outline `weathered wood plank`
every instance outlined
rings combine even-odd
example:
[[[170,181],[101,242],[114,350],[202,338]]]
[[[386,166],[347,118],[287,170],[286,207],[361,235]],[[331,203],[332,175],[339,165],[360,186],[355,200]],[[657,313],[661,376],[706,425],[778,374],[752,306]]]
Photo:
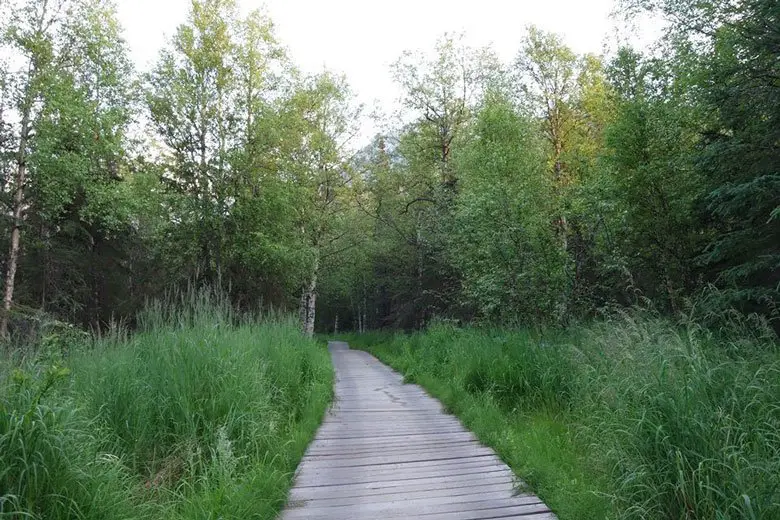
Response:
[[[400,443],[394,444],[375,444],[358,446],[352,449],[346,446],[332,446],[324,448],[318,447],[313,448],[308,451],[309,456],[321,455],[328,456],[332,456],[357,455],[375,453],[379,451],[385,454],[398,452],[431,449],[440,449],[444,447],[458,447],[466,449],[470,447],[479,446],[478,441],[459,441],[428,443],[420,443],[404,445]]]
[[[300,465],[282,519],[342,519],[407,518],[476,520],[491,518],[521,518],[525,520],[554,520],[555,516],[536,496],[519,492],[525,486],[490,449],[485,447],[454,417],[444,414],[441,404],[416,385],[404,385],[401,377],[367,353],[349,350],[347,344],[332,342],[329,346],[336,371],[336,399]]]
[[[472,483],[468,484],[463,482],[436,487],[431,485],[425,486],[417,486],[422,489],[417,489],[413,486],[408,486],[401,489],[391,489],[372,490],[361,492],[351,491],[341,492],[337,489],[328,489],[332,494],[317,494],[310,492],[298,500],[314,506],[339,506],[365,503],[369,501],[373,503],[403,501],[416,499],[449,498],[466,495],[471,496],[479,496],[485,493],[502,492],[511,494],[513,489],[513,479],[502,478],[497,480],[491,478],[489,482]]]
[[[356,482],[330,483],[326,483],[311,485],[303,485],[299,483],[292,491],[312,489],[326,491],[330,488],[339,488],[343,490],[350,489],[379,489],[389,487],[399,487],[407,485],[412,485],[423,486],[430,482],[440,483],[457,482],[473,482],[476,474],[486,479],[501,477],[511,479],[515,478],[511,472],[501,469],[486,471],[479,467],[475,473],[443,475],[431,475],[419,476],[408,478],[404,475],[398,475],[402,478],[388,479],[382,480],[374,479],[369,476],[362,479]]]
[[[356,475],[348,473],[340,475],[334,472],[310,475],[303,473],[299,475],[296,487],[323,487],[350,484],[380,484],[387,481],[397,481],[401,480],[412,481],[453,477],[467,478],[471,481],[479,480],[483,476],[499,473],[512,475],[511,471],[498,467],[471,467],[469,468],[443,468],[427,470],[418,470],[414,472],[400,472],[381,474],[373,474],[365,473]]]
[[[506,467],[497,457],[492,456],[472,457],[455,459],[415,462],[410,462],[390,464],[379,466],[353,466],[345,468],[338,468],[325,464],[318,465],[310,464],[308,460],[305,468],[299,468],[299,474],[304,474],[316,471],[335,472],[346,472],[352,474],[368,473],[369,474],[379,474],[387,472],[411,472],[417,470],[423,470],[438,469],[446,467],[453,468],[461,467],[462,468],[475,466],[492,467]]]
[[[543,503],[525,506],[512,506],[501,508],[491,508],[491,509],[451,512],[439,514],[406,517],[410,520],[418,519],[423,520],[485,520],[490,519],[513,520],[555,520],[556,518]]]
[[[285,520],[298,519],[334,519],[357,518],[368,519],[398,517],[406,518],[445,512],[452,514],[458,512],[475,511],[475,504],[495,503],[500,500],[508,500],[504,492],[492,492],[479,495],[458,495],[458,496],[378,502],[373,497],[367,498],[364,502],[341,506],[321,507],[314,505],[304,505],[298,508],[289,508],[282,517]],[[550,512],[548,508],[535,497],[531,499],[534,503],[524,504],[520,501],[529,497],[515,497],[515,506],[525,505],[527,513],[535,513]]]
[[[466,457],[483,456],[492,456],[492,450],[479,446],[472,445],[467,447],[457,445],[440,448],[433,448],[411,449],[396,453],[390,453],[379,451],[367,455],[362,453],[340,454],[307,454],[307,459],[317,463],[326,463],[335,467],[346,465],[370,465],[436,460],[447,460]]]
[[[416,492],[441,491],[445,496],[449,490],[457,490],[465,488],[474,489],[474,479],[472,475],[470,479],[452,480],[447,478],[398,481],[389,481],[395,485],[383,486],[377,485],[384,483],[362,484],[358,485],[350,484],[335,486],[305,487],[298,487],[292,490],[289,497],[290,500],[316,500],[334,497],[345,498],[381,495],[388,496],[396,494],[403,494],[407,497]],[[479,487],[499,485],[501,489],[512,488],[515,481],[514,477],[505,475],[495,476],[481,475],[479,479]]]
[[[399,470],[384,472],[372,472],[368,471],[356,472],[345,470],[306,470],[299,473],[296,483],[302,486],[322,486],[344,484],[344,483],[377,482],[392,480],[412,480],[468,475],[474,480],[478,480],[480,476],[498,471],[508,472],[507,468],[497,465],[487,465],[462,467],[457,465],[418,468],[407,470]]]
[[[476,500],[472,501],[422,505],[414,502],[408,508],[382,509],[382,518],[419,518],[437,515],[457,515],[471,512],[478,518],[493,517],[498,516],[491,511],[515,507],[520,508],[528,506],[537,506],[541,503],[538,498],[530,496],[507,499]],[[317,509],[311,508],[307,511],[312,515],[305,518],[336,518],[336,512],[343,515],[338,518],[351,519],[358,519],[371,518],[360,507],[349,506],[345,507]],[[542,519],[532,516],[527,520],[540,520]],[[289,518],[295,518],[295,514],[290,513]],[[483,510],[489,513],[482,514]]]

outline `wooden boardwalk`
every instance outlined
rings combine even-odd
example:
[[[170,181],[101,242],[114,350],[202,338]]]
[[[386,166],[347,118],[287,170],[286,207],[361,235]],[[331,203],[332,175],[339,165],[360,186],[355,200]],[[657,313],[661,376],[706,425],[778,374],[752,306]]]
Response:
[[[284,520],[311,519],[379,519],[472,520],[492,518],[534,520],[551,520],[556,518],[538,497],[519,490],[522,484],[492,450],[485,447],[453,417],[444,413],[440,404],[416,385],[403,384],[400,376],[367,353],[349,349],[345,343],[331,342],[329,346],[336,372],[336,400],[298,468],[294,486],[289,495],[287,507],[280,518]]]

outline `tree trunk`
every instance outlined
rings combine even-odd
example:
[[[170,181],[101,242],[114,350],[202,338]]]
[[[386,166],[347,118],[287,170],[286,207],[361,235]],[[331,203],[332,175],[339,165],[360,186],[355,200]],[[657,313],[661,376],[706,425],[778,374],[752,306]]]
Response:
[[[45,313],[47,300],[47,291],[49,279],[50,258],[49,251],[50,244],[49,242],[50,236],[48,228],[43,224],[40,225],[40,234],[43,246],[42,259],[41,293],[40,302],[40,310]]]
[[[365,277],[364,275],[362,278],[362,304],[361,309],[362,315],[361,324],[361,328],[360,332],[363,333],[367,330],[367,293]]]
[[[316,307],[316,299],[317,295],[316,290],[317,278],[316,273],[307,285],[302,298],[303,309],[303,331],[306,337],[313,338],[314,331]]]
[[[307,311],[308,307],[307,302],[307,293],[305,288],[301,290],[301,295],[299,303],[299,318],[301,325],[302,331],[305,331],[305,325],[307,318]]]
[[[422,234],[420,218],[418,213],[416,244],[417,264],[416,283],[417,281],[417,299],[415,312],[417,315],[419,321],[414,326],[421,330],[425,322],[425,310],[423,304],[424,285],[423,283],[424,263],[422,247]]]
[[[317,285],[318,279],[319,259],[319,255],[316,255],[314,263],[311,278],[303,290],[301,301],[301,307],[300,312],[302,319],[302,328],[304,335],[310,338],[313,337],[314,331],[316,312]]]
[[[88,306],[88,316],[89,324],[93,331],[100,332],[101,322],[102,282],[101,270],[98,264],[99,259],[100,239],[96,239],[92,233],[89,233],[90,247],[90,267],[89,272],[90,280],[89,282],[91,295]]]
[[[22,119],[19,146],[16,163],[15,187],[13,203],[12,230],[6,271],[2,318],[0,316],[0,337],[6,338],[8,334],[8,325],[11,306],[13,302],[15,279],[20,253],[20,235],[24,202],[24,186],[26,181],[27,167],[27,147],[30,119],[30,104],[26,104]]]
[[[31,120],[34,101],[37,95],[35,80],[39,73],[42,56],[37,49],[31,57],[28,66],[23,102],[19,109],[21,117],[18,152],[16,158],[16,171],[14,177],[14,191],[12,215],[12,229],[6,271],[2,313],[0,317],[0,338],[6,338],[8,334],[8,327],[11,306],[13,302],[16,275],[21,249],[20,243],[24,204],[24,190],[27,178],[27,150],[30,133]],[[35,39],[45,35],[45,21],[48,10],[48,0],[44,0],[37,5],[40,9],[36,22]]]

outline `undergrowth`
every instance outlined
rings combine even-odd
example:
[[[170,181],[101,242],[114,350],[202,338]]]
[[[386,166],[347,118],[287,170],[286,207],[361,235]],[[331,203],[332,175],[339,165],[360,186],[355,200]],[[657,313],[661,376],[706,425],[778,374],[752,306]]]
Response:
[[[0,370],[0,518],[80,519],[273,518],[283,503],[294,470],[315,431],[330,398],[332,374],[326,349],[301,335],[296,322],[279,316],[256,320],[235,315],[226,301],[217,295],[205,292],[184,296],[174,303],[151,305],[139,319],[142,328],[131,337],[116,333],[62,354],[58,347],[4,360]]]

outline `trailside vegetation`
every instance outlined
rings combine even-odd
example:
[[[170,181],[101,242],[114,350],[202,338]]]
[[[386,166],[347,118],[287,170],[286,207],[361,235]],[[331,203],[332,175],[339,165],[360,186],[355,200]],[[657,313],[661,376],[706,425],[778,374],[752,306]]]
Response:
[[[165,303],[150,304],[139,317],[139,330],[130,338],[120,329],[95,341],[72,329],[49,335],[34,356],[4,360],[0,366],[0,514],[8,518],[63,519],[115,519],[274,518],[283,505],[295,469],[322,418],[332,394],[332,370],[326,349],[315,341],[302,336],[294,319],[269,316],[263,319],[235,314],[228,300],[215,292],[189,293]]]
[[[780,493],[776,476],[780,470],[780,351],[773,332],[755,323],[735,321],[717,334],[694,323],[674,323],[657,315],[636,312],[617,314],[596,323],[543,332],[524,329],[460,328],[441,322],[413,335],[369,334],[348,337],[352,346],[364,348],[401,372],[407,381],[421,384],[501,456],[562,519],[689,519],[698,518],[767,519],[780,517]]]

